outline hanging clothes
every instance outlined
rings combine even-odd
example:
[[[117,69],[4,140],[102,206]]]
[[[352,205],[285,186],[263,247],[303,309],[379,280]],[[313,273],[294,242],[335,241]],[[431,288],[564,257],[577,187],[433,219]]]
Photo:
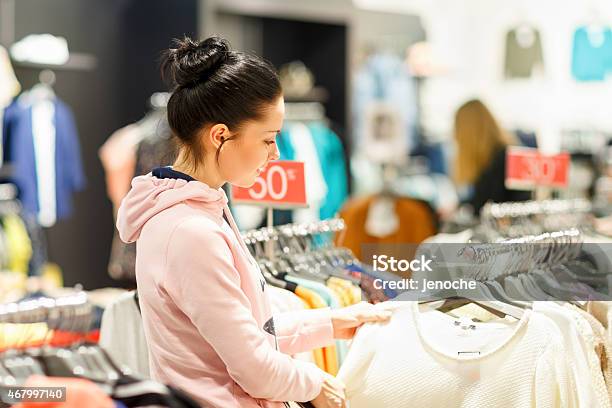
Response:
[[[592,407],[610,407],[610,400],[602,373],[600,363],[596,353],[592,329],[588,322],[574,310],[566,308],[552,302],[534,302],[534,310],[541,313],[551,319],[563,333],[562,340],[565,348],[568,352],[565,357],[570,363],[569,367],[576,386],[576,395],[579,406]]]
[[[360,288],[348,281],[340,278],[334,277],[330,277],[327,281],[327,286],[333,289],[338,288],[337,292],[343,293],[346,300],[345,302],[345,306],[349,306],[361,302],[361,292]]]
[[[1,223],[7,246],[7,253],[9,257],[7,266],[9,270],[27,275],[29,270],[29,265],[32,255],[32,244],[25,225],[22,219],[15,214],[6,216],[1,219]]]
[[[307,279],[295,277],[288,275],[284,278],[289,282],[293,282],[303,287],[311,290],[315,292],[324,300],[328,307],[333,309],[340,308],[341,306],[340,300],[337,294],[332,290],[323,284],[319,282],[312,281]],[[346,355],[348,348],[345,340],[336,340],[337,366],[340,367]]]
[[[317,365],[331,375],[336,375],[338,371],[338,360],[336,352],[335,345],[330,345],[322,349],[322,354],[323,360],[321,363],[320,358],[319,349],[314,350],[315,356],[315,361]],[[294,293],[301,298],[309,305],[311,309],[326,309],[328,306],[320,295],[314,291],[298,285]]]
[[[510,31],[506,34],[505,47],[505,54],[504,73],[506,78],[530,78],[536,69],[543,70],[544,62],[540,34],[538,30],[528,26],[521,26]]]
[[[155,109],[138,122],[126,126],[114,132],[100,148],[98,153],[104,169],[107,186],[107,193],[116,211],[122,200],[129,190],[131,181],[134,176],[145,174],[155,167],[171,164],[172,156],[173,149],[170,143],[171,135],[165,109]]]
[[[31,276],[38,276],[42,275],[48,260],[47,251],[47,241],[43,229],[38,222],[36,216],[31,214],[25,214],[21,213],[21,218],[24,223],[31,244],[32,252],[28,268],[29,274]]]
[[[21,86],[16,77],[10,61],[8,53],[4,47],[0,46],[0,83],[4,84],[0,90],[0,109],[9,105],[13,98],[18,95],[21,89]]]
[[[609,395],[612,395],[612,302],[598,301],[590,301],[587,305],[587,312],[595,318],[600,323],[603,328],[603,331],[601,335],[605,343],[604,346],[604,353],[607,358],[602,361],[604,376]]]
[[[327,185],[327,192],[323,201],[321,202],[319,210],[319,216],[321,220],[332,218],[336,215],[348,198],[348,177],[343,145],[338,135],[322,123],[312,122],[307,125],[316,149],[324,180]]]
[[[0,124],[3,123],[4,108],[10,104],[14,97],[18,95],[21,89],[21,85],[16,78],[10,60],[8,53],[4,47],[0,46],[0,83],[3,85],[0,89]],[[2,136],[3,130],[3,126],[0,126],[0,166],[2,165],[4,156],[3,149],[4,151],[4,139]]]
[[[612,30],[607,27],[595,27],[583,26],[576,29],[573,40],[572,63],[572,74],[577,81],[603,81],[608,73],[612,70]]]
[[[107,192],[115,210],[118,208],[122,199],[129,191],[130,183],[135,173],[136,168],[138,143],[142,136],[136,124],[131,124],[114,132],[98,151],[99,157],[104,168]]]
[[[306,160],[319,166],[320,170],[312,170],[320,173],[325,187],[321,186],[316,191],[326,191],[324,200],[320,202],[319,219],[327,219],[332,217],[337,213],[348,197],[348,181],[342,143],[336,133],[322,123],[312,122],[307,124],[306,129],[299,125],[294,128],[290,126],[282,130],[277,140],[281,160]],[[310,138],[311,142],[316,150],[308,149],[296,152],[304,142],[294,143],[301,138]],[[292,134],[295,129],[299,134]]]
[[[129,189],[133,177],[149,173],[154,168],[166,166],[173,163],[175,150],[171,132],[164,110],[155,110],[136,123],[123,128],[115,132],[100,150],[99,154],[105,169],[107,184],[107,192],[116,210]],[[111,253],[108,268],[109,275],[115,279],[135,280],[136,245],[123,243],[115,230],[111,248]]]
[[[288,135],[290,142],[294,150],[294,160],[304,162],[304,176],[307,181],[306,186],[306,195],[308,208],[299,209],[293,210],[293,216],[294,222],[302,223],[316,221],[320,219],[320,208],[329,190],[322,169],[320,158],[318,153],[311,133],[308,127],[302,123],[290,123]]]
[[[540,407],[577,407],[575,389],[562,338],[562,333],[552,320],[541,314],[526,312],[520,320],[514,322],[502,319],[482,323],[472,322],[469,326],[455,325],[456,319],[438,311],[419,312],[418,302],[404,302],[408,304],[397,309],[388,324],[365,324],[358,332],[338,376],[346,385],[347,398],[351,408],[386,406],[400,408],[417,406],[438,407]]]
[[[402,129],[406,136],[407,155],[417,144],[417,134],[416,130],[417,116],[417,103],[416,90],[413,79],[405,62],[397,56],[387,53],[376,53],[369,57],[357,72],[353,85],[353,135],[352,146],[361,147],[365,139],[367,113],[374,102],[385,102],[397,109],[400,117]]]
[[[392,233],[383,237],[371,235],[366,229],[366,223],[371,205],[375,202],[377,195],[355,198],[347,202],[340,213],[346,224],[346,230],[338,234],[336,238],[336,245],[348,248],[354,253],[357,258],[367,262],[371,261],[362,259],[362,244],[377,244],[381,245],[392,244],[416,244],[431,236],[435,235],[437,228],[437,223],[435,214],[427,204],[421,201],[408,198],[397,197],[393,198],[395,214],[398,219],[397,229]],[[393,216],[387,213],[387,217]]]
[[[127,367],[133,375],[137,375],[144,378],[150,378],[148,355],[148,348],[145,336],[136,292],[132,291],[121,295],[103,311],[100,333],[100,345],[106,350],[116,363]]]
[[[4,161],[12,163],[12,173],[9,180],[17,186],[19,191],[18,197],[22,203],[25,212],[36,216],[40,225],[47,227],[54,225],[57,220],[68,218],[72,213],[72,194],[85,188],[86,181],[83,169],[78,136],[73,115],[69,107],[56,97],[33,89],[23,94],[5,109],[3,128]]]

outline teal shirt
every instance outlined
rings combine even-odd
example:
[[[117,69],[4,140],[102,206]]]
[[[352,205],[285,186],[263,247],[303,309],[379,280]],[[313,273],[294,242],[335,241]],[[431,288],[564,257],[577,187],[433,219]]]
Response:
[[[323,176],[327,185],[327,194],[325,199],[320,208],[320,219],[328,219],[334,217],[339,211],[348,197],[348,176],[342,143],[337,135],[330,129],[322,123],[311,122],[307,125],[310,131],[317,153]],[[290,130],[290,125],[283,129],[277,140],[281,160],[295,160],[295,150],[287,134]]]
[[[612,32],[609,28],[605,28],[599,33],[591,35],[587,27],[580,27],[575,31],[574,38],[572,60],[572,73],[575,79],[579,81],[603,81],[608,73],[612,70]],[[601,43],[592,42],[596,40],[601,40]]]

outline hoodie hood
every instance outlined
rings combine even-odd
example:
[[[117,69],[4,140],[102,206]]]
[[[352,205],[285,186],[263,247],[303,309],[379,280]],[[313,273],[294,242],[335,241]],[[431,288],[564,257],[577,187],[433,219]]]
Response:
[[[222,188],[214,189],[199,181],[188,181],[181,179],[160,179],[149,174],[134,178],[131,185],[131,189],[122,201],[117,217],[117,227],[121,240],[127,243],[133,242],[137,240],[144,225],[153,217],[163,211],[179,203],[186,202],[211,212],[221,218],[228,202],[227,197]]]

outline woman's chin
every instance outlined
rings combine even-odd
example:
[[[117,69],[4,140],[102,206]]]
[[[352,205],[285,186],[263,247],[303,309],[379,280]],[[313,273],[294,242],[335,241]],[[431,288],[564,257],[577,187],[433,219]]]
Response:
[[[252,178],[231,181],[230,184],[234,186],[244,188],[248,188],[252,187],[255,183],[256,177],[252,177]]]

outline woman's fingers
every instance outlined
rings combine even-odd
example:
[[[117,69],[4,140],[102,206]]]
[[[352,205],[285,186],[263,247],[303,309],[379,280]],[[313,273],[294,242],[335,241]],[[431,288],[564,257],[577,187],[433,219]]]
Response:
[[[359,321],[363,323],[368,322],[375,322],[386,321],[392,316],[393,312],[387,307],[378,307],[365,302],[361,302],[356,305],[357,313],[357,317]]]
[[[404,307],[406,307],[406,303],[405,301],[401,301],[391,300],[393,301],[388,301],[380,303],[375,306],[376,309],[381,310],[388,311],[393,313],[394,312],[398,309]]]
[[[373,322],[380,322],[389,320],[393,313],[389,311],[373,311],[371,312],[362,313],[362,314],[358,316],[358,320],[362,323]]]

